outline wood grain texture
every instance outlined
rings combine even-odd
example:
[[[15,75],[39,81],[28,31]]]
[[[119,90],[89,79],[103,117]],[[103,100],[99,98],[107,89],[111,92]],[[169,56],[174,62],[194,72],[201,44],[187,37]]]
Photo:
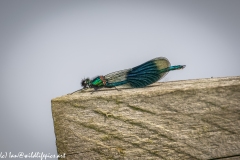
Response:
[[[156,83],[146,88],[132,89],[123,88],[119,91],[112,89],[103,89],[92,94],[90,90],[56,98],[52,100],[52,110],[57,148],[59,155],[65,153],[68,160],[75,159],[148,159],[178,160],[181,159],[240,159],[240,77],[228,77],[224,78],[216,78]]]

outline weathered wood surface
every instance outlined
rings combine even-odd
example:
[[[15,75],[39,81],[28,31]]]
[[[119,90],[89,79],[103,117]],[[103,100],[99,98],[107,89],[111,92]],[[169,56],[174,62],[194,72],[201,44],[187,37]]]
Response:
[[[226,160],[235,159],[240,159],[240,77],[227,77],[225,78],[216,78],[156,83],[148,87],[139,89],[122,89],[120,92],[113,89],[104,89],[92,94],[88,91],[59,97],[52,100],[52,109],[56,139],[57,149],[59,154],[66,153],[66,159],[130,159],[171,159],[175,160],[184,159],[214,159],[218,158]]]

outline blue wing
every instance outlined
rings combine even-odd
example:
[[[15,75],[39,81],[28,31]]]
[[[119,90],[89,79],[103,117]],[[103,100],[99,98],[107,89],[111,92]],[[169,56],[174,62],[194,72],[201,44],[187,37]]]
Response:
[[[162,57],[158,57],[158,58],[153,59],[146,62],[140,65],[133,68],[127,72],[127,74],[126,79],[129,85],[134,88],[139,88],[144,87],[153,83],[156,82],[164,77],[168,72],[164,71],[163,69],[170,67],[171,64],[170,63],[166,58]]]
[[[162,57],[158,57],[158,58],[153,59],[131,69],[128,69],[115,72],[105,75],[105,79],[107,80],[106,87],[112,87],[127,84],[131,87],[135,88],[139,88],[144,87],[153,83],[159,80],[165,76],[168,72],[162,70],[169,67],[170,63],[166,58]]]

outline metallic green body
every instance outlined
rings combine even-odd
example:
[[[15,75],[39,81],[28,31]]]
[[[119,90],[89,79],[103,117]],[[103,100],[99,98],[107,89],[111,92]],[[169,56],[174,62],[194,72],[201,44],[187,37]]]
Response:
[[[95,87],[93,86],[98,87],[103,87],[104,85],[104,84],[100,77],[99,76],[97,77],[90,81],[92,82],[90,82],[91,86]]]

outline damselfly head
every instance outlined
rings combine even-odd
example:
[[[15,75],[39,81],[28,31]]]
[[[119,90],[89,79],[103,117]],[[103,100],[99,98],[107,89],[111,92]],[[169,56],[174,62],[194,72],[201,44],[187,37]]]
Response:
[[[90,79],[88,78],[84,79],[81,81],[81,86],[85,89],[86,88],[90,88]]]

